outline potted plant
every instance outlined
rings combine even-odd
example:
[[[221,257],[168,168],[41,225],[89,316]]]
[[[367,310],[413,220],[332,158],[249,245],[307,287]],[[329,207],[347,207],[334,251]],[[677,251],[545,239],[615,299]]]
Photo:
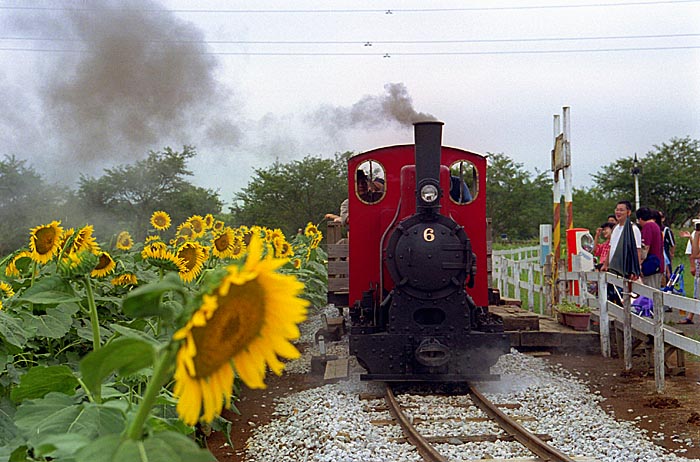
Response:
[[[557,315],[559,322],[580,331],[584,331],[588,330],[590,315],[590,307],[586,306],[580,306],[572,302],[564,300],[559,303],[556,307]]]

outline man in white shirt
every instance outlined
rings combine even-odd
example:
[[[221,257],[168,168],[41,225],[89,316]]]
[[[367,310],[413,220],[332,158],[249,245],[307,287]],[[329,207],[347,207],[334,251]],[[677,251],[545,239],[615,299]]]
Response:
[[[603,266],[602,270],[607,272],[610,260],[614,254],[620,239],[623,227],[624,227],[626,220],[631,219],[631,203],[628,201],[619,201],[616,206],[615,211],[615,216],[618,222],[617,226],[613,229],[610,241],[610,251],[608,259]],[[641,232],[637,226],[633,225],[632,227],[635,238],[638,258],[641,265],[641,251],[642,243]]]

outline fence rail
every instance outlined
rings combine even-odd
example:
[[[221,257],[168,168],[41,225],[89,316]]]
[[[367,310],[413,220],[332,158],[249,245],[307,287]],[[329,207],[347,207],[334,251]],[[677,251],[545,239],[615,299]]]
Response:
[[[555,279],[551,277],[548,265],[540,266],[539,247],[529,247],[506,251],[494,251],[492,257],[493,278],[503,296],[519,298],[529,310],[534,311],[536,294],[539,298],[539,313],[552,314],[550,290],[558,290],[559,300],[567,299],[599,310],[601,350],[603,356],[611,356],[609,322],[611,316],[623,323],[623,342],[625,367],[628,371],[632,366],[632,344],[633,330],[643,335],[652,337],[654,344],[654,368],[657,393],[663,391],[665,380],[665,346],[667,345],[700,357],[700,342],[686,336],[664,323],[665,308],[684,311],[700,315],[700,300],[694,299],[663,291],[607,273],[592,271],[566,271],[566,264],[558,265],[561,270]],[[653,318],[640,317],[632,312],[632,296],[645,296],[653,301]],[[614,285],[623,297],[623,307],[607,300],[607,284]],[[596,296],[588,292],[588,282],[596,282],[599,289]],[[568,288],[572,282],[578,282],[579,296],[574,296]]]

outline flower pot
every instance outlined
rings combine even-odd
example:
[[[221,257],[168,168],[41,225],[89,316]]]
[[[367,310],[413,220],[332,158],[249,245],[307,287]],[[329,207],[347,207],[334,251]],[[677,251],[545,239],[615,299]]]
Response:
[[[558,323],[562,325],[566,325],[565,316],[565,314],[559,311],[556,311],[556,316]]]
[[[563,313],[565,322],[566,325],[578,331],[587,331],[588,329],[590,317],[590,313]]]

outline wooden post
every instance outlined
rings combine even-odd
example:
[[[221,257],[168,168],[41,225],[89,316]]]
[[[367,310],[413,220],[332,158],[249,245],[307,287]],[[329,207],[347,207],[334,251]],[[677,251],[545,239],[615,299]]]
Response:
[[[567,272],[567,267],[565,259],[560,259],[558,266],[558,272],[556,281],[556,285],[558,294],[557,300],[568,300],[567,295],[567,282],[565,280],[563,275]]]
[[[608,359],[611,355],[611,350],[609,326],[609,315],[607,305],[607,283],[606,272],[600,272],[598,275],[598,300],[600,308],[600,315],[599,322],[601,349],[602,356]]]
[[[631,314],[631,299],[632,281],[624,278],[623,312],[623,331],[624,353],[625,370],[629,372],[632,368],[632,337]]]
[[[528,308],[530,312],[534,311],[534,293],[535,289],[534,278],[534,262],[527,262],[528,280]]]
[[[654,290],[653,295],[654,317],[653,319],[654,323],[653,331],[654,341],[654,370],[656,393],[663,393],[665,386],[665,350],[663,326],[664,314],[664,309],[662,293],[658,290]]]
[[[552,303],[553,298],[551,293],[553,286],[551,282],[553,277],[552,272],[552,254],[546,255],[545,265],[544,265],[541,283],[543,288],[545,304],[544,314],[551,316],[553,311],[552,308],[553,304]]]

